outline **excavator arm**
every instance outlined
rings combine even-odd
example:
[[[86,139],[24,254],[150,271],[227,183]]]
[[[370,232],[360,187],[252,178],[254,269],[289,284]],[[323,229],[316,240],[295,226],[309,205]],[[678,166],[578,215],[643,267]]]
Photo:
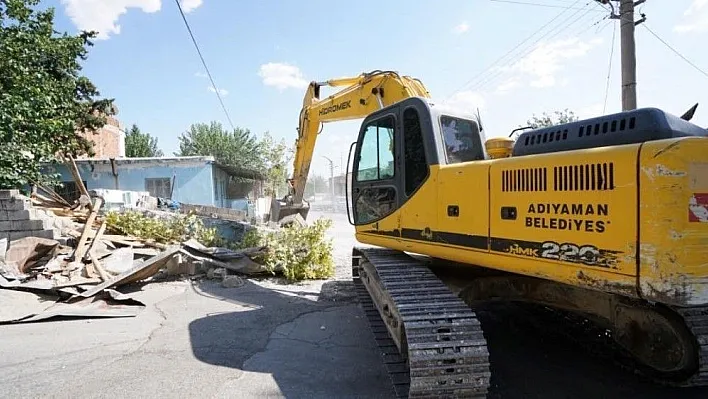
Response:
[[[324,123],[362,118],[377,110],[410,97],[421,97],[430,98],[430,94],[421,81],[392,71],[381,71],[377,70],[354,77],[339,78],[321,82],[311,82],[307,88],[299,118],[298,137],[295,143],[296,150],[293,166],[293,176],[288,180],[289,192],[283,199],[274,199],[271,209],[270,219],[281,224],[299,215],[305,220],[310,207],[303,198],[308,175],[317,138]],[[320,98],[320,89],[324,86],[345,88],[325,98]]]

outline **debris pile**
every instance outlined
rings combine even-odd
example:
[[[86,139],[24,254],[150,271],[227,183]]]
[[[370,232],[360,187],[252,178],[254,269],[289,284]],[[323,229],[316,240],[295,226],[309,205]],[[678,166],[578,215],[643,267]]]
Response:
[[[117,289],[138,282],[144,283],[170,275],[204,276],[221,279],[223,287],[239,287],[245,282],[237,275],[281,274],[290,280],[327,278],[334,274],[331,242],[324,239],[324,232],[332,221],[316,221],[312,226],[271,230],[244,227],[236,246],[219,235],[216,228],[207,228],[197,216],[160,210],[166,208],[145,198],[145,193],[137,193],[145,207],[130,202],[130,209],[124,209],[115,194],[108,190],[95,190],[90,193],[84,185],[73,158],[69,157],[68,165],[79,193],[79,198],[71,203],[47,186],[34,181],[31,197],[22,196],[17,190],[0,190],[0,305],[0,324],[35,321],[56,317],[127,317],[137,315],[145,305]]]
[[[240,285],[233,273],[250,275],[268,272],[266,267],[250,259],[265,254],[265,247],[235,250],[205,246],[193,237],[180,242],[186,237],[182,234],[164,236],[157,218],[154,231],[127,230],[125,220],[129,220],[136,211],[117,217],[115,212],[102,210],[103,198],[84,195],[73,205],[59,198],[37,194],[28,199],[15,190],[0,190],[0,272],[0,288],[19,291],[23,294],[0,289],[0,301],[5,306],[12,304],[11,297],[16,299],[22,296],[41,297],[43,306],[32,306],[24,312],[17,309],[0,311],[0,323],[36,321],[58,316],[85,317],[124,317],[137,315],[145,305],[114,289],[133,283],[148,281],[168,275],[209,275],[223,280],[224,286],[236,287]],[[185,217],[173,214],[174,223],[184,223]],[[210,237],[202,230],[198,236]]]

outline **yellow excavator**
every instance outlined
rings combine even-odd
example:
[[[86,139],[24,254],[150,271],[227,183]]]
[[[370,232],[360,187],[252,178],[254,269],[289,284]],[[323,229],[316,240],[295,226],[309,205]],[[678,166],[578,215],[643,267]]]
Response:
[[[317,136],[324,122],[363,118],[357,141],[352,144],[348,161],[347,212],[361,246],[353,249],[352,276],[399,397],[485,397],[490,384],[490,361],[484,332],[473,310],[475,304],[496,300],[528,302],[580,315],[607,330],[618,350],[630,357],[633,369],[663,384],[682,386],[708,385],[708,130],[689,122],[696,107],[679,117],[655,108],[644,108],[525,131],[514,140],[505,137],[486,140],[478,113],[460,114],[433,101],[421,81],[390,71],[376,71],[349,78],[309,84],[300,118],[291,192],[272,207],[271,219],[286,224],[307,217],[308,204],[302,199]],[[457,272],[452,280],[434,272],[431,259],[452,265]],[[320,99],[321,86],[345,86],[340,92]]]

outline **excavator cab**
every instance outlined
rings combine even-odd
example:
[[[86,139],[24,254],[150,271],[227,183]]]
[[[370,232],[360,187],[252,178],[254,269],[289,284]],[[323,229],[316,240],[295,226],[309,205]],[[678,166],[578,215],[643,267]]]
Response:
[[[386,217],[402,206],[431,176],[431,165],[454,164],[488,159],[478,121],[473,118],[459,115],[436,105],[426,98],[411,97],[375,112],[366,117],[362,123],[357,140],[349,150],[354,159],[351,170],[346,171],[351,178],[351,201],[347,198],[348,211],[350,224],[359,225],[373,223]],[[353,207],[349,213],[350,202]]]

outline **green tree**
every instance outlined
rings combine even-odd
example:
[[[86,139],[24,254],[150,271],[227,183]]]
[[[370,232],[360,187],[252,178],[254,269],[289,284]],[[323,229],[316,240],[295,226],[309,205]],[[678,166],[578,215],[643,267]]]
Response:
[[[535,129],[544,127],[548,127],[556,125],[561,124],[567,123],[579,120],[579,118],[571,111],[567,109],[561,111],[555,111],[553,115],[549,115],[549,114],[545,112],[539,117],[534,114],[531,119],[527,120],[527,126],[530,126]]]
[[[82,61],[87,59],[88,49],[97,32],[82,32],[75,36],[57,33],[54,29],[54,8],[42,11],[34,9],[41,0],[2,0],[0,4],[0,142],[2,146],[0,153],[0,188],[20,187],[33,181],[48,182],[54,177],[43,176],[40,171],[41,162],[57,160],[57,156],[70,154],[74,156],[93,153],[92,143],[80,136],[78,132],[94,132],[106,123],[105,115],[114,115],[113,99],[99,99],[100,93],[88,78],[80,74]]]
[[[226,130],[220,123],[214,121],[209,124],[199,123],[191,125],[189,130],[179,137],[180,150],[174,154],[180,156],[212,156],[221,164],[262,172],[266,178],[265,194],[281,196],[287,194],[287,166],[293,155],[292,148],[286,145],[285,140],[276,141],[269,132],[265,132],[260,140],[247,129],[237,128],[233,131]]]
[[[142,133],[137,125],[133,124],[130,130],[126,133],[125,142],[126,157],[160,157],[164,155],[162,151],[158,147],[158,142],[157,138],[153,137],[148,133]]]
[[[256,137],[247,129],[237,128],[233,131],[226,130],[220,123],[214,121],[209,124],[201,123],[192,124],[189,130],[179,137],[179,151],[174,155],[181,156],[212,156],[220,163],[227,165],[250,169],[262,170],[263,165],[260,152],[261,145]]]
[[[260,142],[261,154],[260,152],[262,166],[267,172],[267,178],[265,192],[266,195],[272,195],[278,197],[285,195],[287,192],[287,164],[292,158],[292,149],[289,149],[283,138],[278,143],[273,139],[269,132],[265,132]]]

